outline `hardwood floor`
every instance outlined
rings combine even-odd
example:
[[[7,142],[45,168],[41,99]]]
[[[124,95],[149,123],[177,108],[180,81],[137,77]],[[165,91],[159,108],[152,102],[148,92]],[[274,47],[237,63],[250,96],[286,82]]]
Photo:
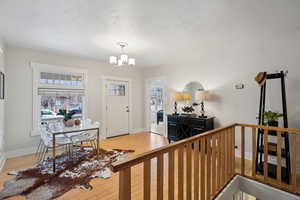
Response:
[[[152,134],[146,132],[142,133],[122,136],[103,140],[100,143],[101,148],[108,149],[118,148],[119,149],[131,149],[136,151],[130,156],[148,151],[164,145],[168,144],[167,139],[156,134]],[[118,174],[114,174],[110,179],[94,179],[90,182],[94,189],[90,191],[86,191],[79,189],[73,189],[57,199],[88,200],[113,200],[118,199]],[[8,159],[0,175],[0,188],[2,188],[3,183],[7,180],[13,177],[7,175],[7,171],[24,169],[32,166],[36,163],[33,155],[29,155],[25,156]],[[140,164],[132,169],[132,199],[138,200],[143,199],[143,165]],[[151,199],[156,199],[156,193],[155,189],[156,185],[156,161],[154,158],[151,163],[152,167],[151,174]],[[246,168],[246,174],[251,174],[251,162],[246,160],[245,170]],[[164,157],[165,161],[164,174],[167,174],[168,167],[167,156]],[[24,199],[22,196],[14,197],[8,199],[12,200]],[[164,200],[167,196],[167,187],[164,187]],[[236,159],[236,166],[240,166],[240,159]],[[167,177],[164,178],[164,183],[167,184]],[[175,182],[175,189],[177,186],[177,182]],[[177,159],[175,156],[175,163]],[[175,174],[177,170],[175,167]],[[300,183],[299,179],[298,183]]]
[[[162,146],[168,144],[167,139],[159,135],[155,134],[150,134],[145,132],[145,133],[134,134],[117,137],[103,140],[100,143],[100,147],[106,149],[131,149],[136,151],[130,156],[148,151]],[[114,174],[110,179],[94,179],[90,182],[94,189],[90,191],[86,191],[79,189],[74,189],[70,191],[57,199],[92,200],[96,199],[111,200],[118,199],[118,174]],[[3,169],[0,175],[0,188],[2,188],[4,182],[12,178],[12,176],[7,175],[7,171],[25,169],[30,167],[35,164],[34,154],[20,157],[12,158],[7,160]],[[142,178],[142,166],[138,165],[132,174],[137,179]],[[133,185],[131,186],[137,190],[132,190],[137,192],[135,199],[141,199],[142,191],[138,192],[140,190],[139,187]],[[26,199],[18,195],[18,197],[8,198],[11,200]],[[133,184],[135,183],[133,180]]]

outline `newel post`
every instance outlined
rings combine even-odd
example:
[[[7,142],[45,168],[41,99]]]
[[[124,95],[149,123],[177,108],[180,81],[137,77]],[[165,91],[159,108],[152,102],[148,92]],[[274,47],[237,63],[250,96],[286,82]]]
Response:
[[[125,169],[120,170],[119,175],[119,200],[131,200],[131,168],[129,167],[127,168],[123,168]]]

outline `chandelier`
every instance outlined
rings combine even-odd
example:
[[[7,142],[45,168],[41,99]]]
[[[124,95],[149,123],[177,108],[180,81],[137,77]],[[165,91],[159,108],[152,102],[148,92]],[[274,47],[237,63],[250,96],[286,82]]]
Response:
[[[119,56],[110,56],[109,59],[109,63],[116,66],[121,66],[125,65],[134,66],[135,64],[135,58],[129,58],[129,56],[128,55],[124,53],[124,48],[128,46],[128,44],[124,42],[118,42],[117,45],[120,46],[121,50],[121,55]]]

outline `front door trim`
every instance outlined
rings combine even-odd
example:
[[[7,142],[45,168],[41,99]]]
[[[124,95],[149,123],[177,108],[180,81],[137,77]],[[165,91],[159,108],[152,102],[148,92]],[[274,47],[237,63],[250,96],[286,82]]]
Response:
[[[107,120],[106,103],[106,81],[124,81],[128,82],[128,86],[129,104],[129,133],[132,133],[133,128],[132,123],[132,107],[133,109],[132,102],[132,79],[119,77],[109,76],[102,76],[102,92],[103,90],[102,97],[102,122],[103,120],[102,129],[103,134],[104,132],[104,137],[106,138],[110,136],[108,136],[107,127]]]
[[[145,97],[144,95],[145,101],[145,118],[146,130],[149,132],[151,132],[150,123],[149,125],[150,117],[149,119],[150,113],[149,109],[150,105],[148,99],[149,101],[149,93],[150,83],[151,81],[160,80],[163,82],[163,98],[164,104],[163,102],[164,118],[164,132],[163,136],[167,137],[167,131],[168,133],[167,127],[167,123],[166,106],[168,102],[167,101],[167,96],[166,81],[166,77],[162,76],[159,77],[151,77],[145,80]]]

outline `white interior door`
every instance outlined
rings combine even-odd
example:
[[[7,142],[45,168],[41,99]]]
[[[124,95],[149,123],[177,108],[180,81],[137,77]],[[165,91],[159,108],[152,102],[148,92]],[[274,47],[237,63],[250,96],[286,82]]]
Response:
[[[130,133],[129,132],[129,94],[128,81],[108,80],[106,82],[106,117],[107,132],[107,136],[110,137],[121,135]]]

